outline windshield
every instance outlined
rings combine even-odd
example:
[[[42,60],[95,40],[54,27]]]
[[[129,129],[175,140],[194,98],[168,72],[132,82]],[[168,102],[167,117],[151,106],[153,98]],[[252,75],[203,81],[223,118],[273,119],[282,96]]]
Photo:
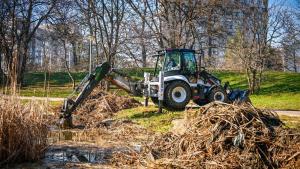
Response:
[[[183,52],[183,59],[184,65],[184,69],[190,73],[190,74],[194,74],[196,71],[197,70],[195,56],[194,58],[194,53],[192,52]]]
[[[170,52],[167,52],[165,58],[164,71],[179,70],[180,70],[180,52],[174,51]]]

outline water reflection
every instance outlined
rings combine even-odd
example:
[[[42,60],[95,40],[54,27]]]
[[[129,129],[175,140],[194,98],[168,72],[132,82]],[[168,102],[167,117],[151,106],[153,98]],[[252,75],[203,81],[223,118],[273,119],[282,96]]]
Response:
[[[114,153],[119,152],[127,152],[129,147],[125,145],[117,144],[111,144],[112,142],[105,139],[102,131],[98,130],[97,131],[81,130],[60,130],[56,129],[49,132],[48,138],[49,148],[45,152],[44,158],[39,161],[32,163],[28,163],[18,164],[7,168],[19,168],[23,169],[32,168],[32,169],[39,168],[37,169],[44,168],[46,169],[51,168],[70,168],[65,164],[70,164],[79,165],[83,164],[102,165],[109,165],[109,161]],[[137,152],[140,152],[142,148],[141,145],[133,145],[133,149]],[[70,167],[73,168],[83,168],[81,167]]]
[[[98,137],[99,137],[98,133],[96,133],[88,131],[69,130],[68,130],[53,130],[49,132],[48,137],[48,142],[50,145],[56,143],[60,141],[68,141],[85,142],[93,142],[97,136]]]
[[[43,161],[46,163],[58,163],[73,162],[77,163],[78,162],[83,163],[102,164],[106,163],[109,158],[111,158],[111,157],[113,150],[111,149],[104,149],[94,148],[96,149],[91,148],[89,148],[93,150],[86,150],[81,148],[69,147],[65,147],[61,148],[51,148],[46,152],[45,157]]]

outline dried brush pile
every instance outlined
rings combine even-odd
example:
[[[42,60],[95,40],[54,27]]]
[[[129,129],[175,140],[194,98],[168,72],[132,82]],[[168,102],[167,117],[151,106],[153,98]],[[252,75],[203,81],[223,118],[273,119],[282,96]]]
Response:
[[[22,102],[15,98],[6,98],[0,97],[0,166],[6,163],[11,163],[27,161],[32,161],[40,159],[43,155],[45,149],[47,145],[47,140],[48,126],[44,123],[43,114],[43,107],[37,104],[32,103],[32,102],[25,105],[20,103]]]
[[[283,168],[300,168],[300,134],[299,130],[284,129],[282,124],[277,115],[271,112],[254,108],[250,105],[232,105],[220,103],[212,103],[202,108],[196,113],[187,115],[185,122],[186,129],[184,133],[179,135],[172,133],[168,133],[158,137],[154,141],[149,147],[149,152],[154,160],[147,160],[147,168]]]
[[[112,117],[114,113],[115,113],[123,109],[126,109],[136,107],[142,104],[139,103],[139,102],[132,98],[123,96],[119,96],[112,94],[107,93],[100,89],[95,89],[91,94],[81,105],[76,111],[74,115],[73,121],[75,125],[83,125],[87,127],[94,127],[99,124],[102,120]]]

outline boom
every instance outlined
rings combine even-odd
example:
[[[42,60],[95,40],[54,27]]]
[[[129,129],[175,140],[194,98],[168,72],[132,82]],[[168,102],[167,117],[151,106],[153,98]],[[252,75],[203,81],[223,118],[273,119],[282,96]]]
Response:
[[[67,98],[64,102],[64,103],[61,110],[60,120],[60,124],[65,128],[71,127],[73,126],[72,121],[72,114],[75,110],[90,94],[94,89],[100,82],[100,81],[104,79],[111,82],[111,83],[124,90],[137,96],[141,96],[142,95],[142,91],[139,86],[138,83],[132,82],[130,78],[125,75],[114,69],[111,70],[109,62],[105,62],[99,66],[97,66],[94,72],[86,76],[76,88]]]

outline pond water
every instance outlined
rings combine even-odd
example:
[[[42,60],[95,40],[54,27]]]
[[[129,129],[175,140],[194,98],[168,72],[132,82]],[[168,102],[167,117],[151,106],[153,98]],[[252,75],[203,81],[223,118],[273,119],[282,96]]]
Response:
[[[20,168],[25,169],[30,168],[46,168],[44,169],[53,168],[86,168],[88,164],[88,168],[92,167],[99,168],[111,168],[106,165],[114,152],[121,152],[129,149],[125,146],[123,148],[121,144],[117,146],[108,141],[108,142],[101,139],[101,134],[94,131],[80,130],[52,130],[48,136],[48,141],[50,146],[46,150],[44,158],[37,162],[31,163],[24,163],[16,165],[4,167],[5,168]]]

